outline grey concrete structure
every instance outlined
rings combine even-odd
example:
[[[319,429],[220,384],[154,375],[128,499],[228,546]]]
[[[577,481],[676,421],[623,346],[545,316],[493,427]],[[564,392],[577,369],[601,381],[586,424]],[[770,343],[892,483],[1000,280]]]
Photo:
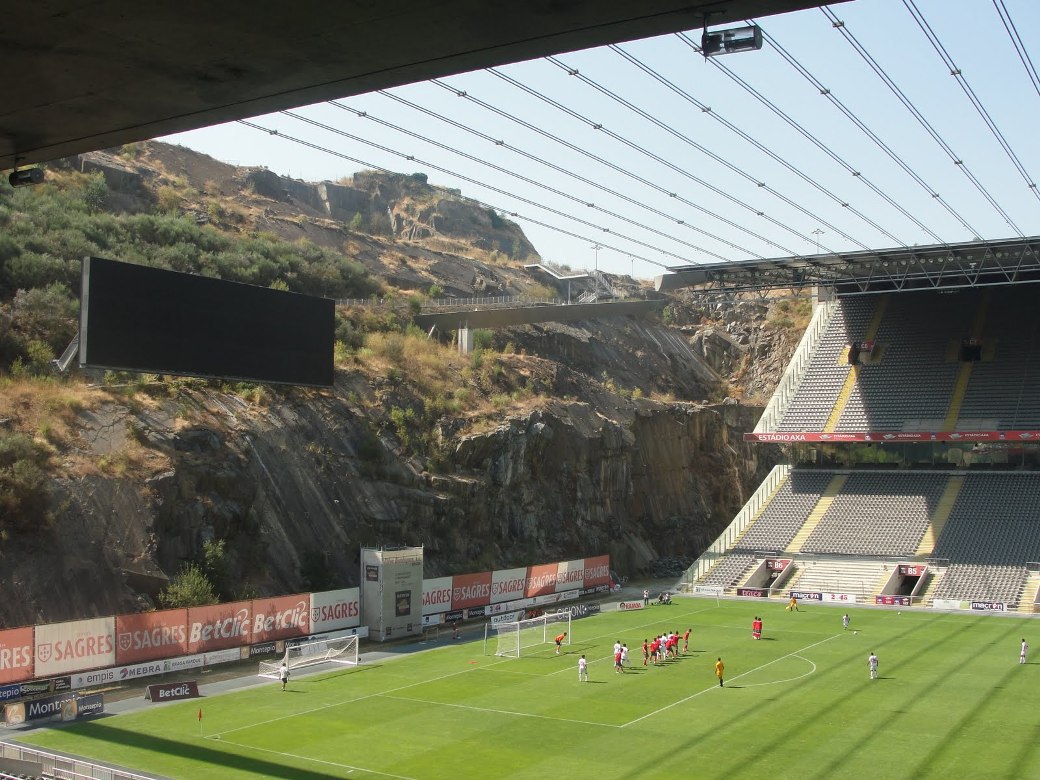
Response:
[[[344,0],[340,2],[258,3],[242,0],[161,2],[51,0],[7,3],[0,33],[6,75],[0,95],[0,168],[6,169],[326,100],[501,64],[671,32],[723,24],[816,6],[813,0],[651,0],[528,0],[518,3],[455,0],[378,3]]]

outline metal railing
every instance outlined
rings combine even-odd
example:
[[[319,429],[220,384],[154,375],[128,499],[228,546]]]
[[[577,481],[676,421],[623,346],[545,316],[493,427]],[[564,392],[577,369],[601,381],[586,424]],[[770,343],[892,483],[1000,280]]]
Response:
[[[817,345],[830,322],[837,307],[837,301],[828,301],[818,304],[816,309],[802,339],[755,429],[756,433],[775,431],[777,424],[787,410],[804,377],[809,363]]]
[[[41,765],[44,775],[59,780],[163,780],[161,775],[145,775],[92,763],[82,759],[50,753],[5,741],[0,741],[0,757],[34,762]]]
[[[792,466],[784,464],[775,467],[759,487],[751,496],[731,523],[716,540],[682,575],[681,586],[691,586],[705,575],[725,555],[730,547],[741,535],[761,509],[772,497],[781,484],[789,476]]]

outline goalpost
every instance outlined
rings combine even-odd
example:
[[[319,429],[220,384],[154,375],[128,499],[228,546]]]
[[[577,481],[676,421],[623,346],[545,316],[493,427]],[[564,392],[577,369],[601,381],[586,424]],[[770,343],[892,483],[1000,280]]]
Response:
[[[355,666],[359,663],[358,646],[358,636],[353,635],[340,638],[321,640],[288,647],[283,659],[275,662],[260,661],[258,676],[273,679],[279,679],[280,666],[284,662],[290,671],[304,667],[328,662]]]
[[[519,657],[528,649],[539,645],[553,642],[557,635],[566,634],[561,644],[571,645],[571,612],[565,610],[554,613],[547,613],[537,617],[519,621],[507,622],[487,627],[485,631],[485,639],[484,654],[488,654],[489,629],[498,635],[494,655],[509,657]]]

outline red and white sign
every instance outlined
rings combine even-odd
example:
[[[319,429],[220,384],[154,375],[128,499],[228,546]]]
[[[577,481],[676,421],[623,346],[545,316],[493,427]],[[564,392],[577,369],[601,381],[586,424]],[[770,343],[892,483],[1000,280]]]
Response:
[[[618,610],[623,611],[640,610],[644,608],[644,605],[642,601],[631,601],[627,602],[618,602]]]
[[[578,589],[584,587],[584,583],[585,563],[583,558],[578,560],[566,561],[558,563],[556,582],[556,591],[559,592]]]
[[[903,576],[920,577],[924,576],[927,571],[927,565],[911,564],[900,564],[898,567],[898,573]]]
[[[360,620],[360,601],[359,590],[357,587],[314,593],[310,594],[311,614],[310,619],[311,631],[315,634],[359,626]]]
[[[39,677],[58,675],[80,670],[111,666],[115,664],[115,617],[106,617],[36,626],[34,639],[35,675]]]
[[[502,570],[493,571],[491,590],[491,603],[494,604],[523,598],[525,593],[527,576],[527,567]]]
[[[251,642],[252,601],[241,601],[218,605],[188,608],[188,651],[193,654],[234,647]]]
[[[422,612],[424,616],[450,611],[452,606],[453,577],[444,577],[423,580],[422,603]]]
[[[558,563],[529,566],[525,591],[525,596],[532,597],[555,593],[558,568]]]
[[[33,627],[29,626],[0,631],[0,684],[4,684],[28,680],[33,677]]]
[[[610,559],[609,555],[604,555],[584,559],[585,572],[584,587],[586,588],[610,584]]]
[[[764,598],[768,597],[768,591],[763,589],[753,588],[737,588],[737,596]]]
[[[254,599],[252,603],[252,625],[249,642],[258,643],[305,636],[313,633],[309,627],[310,603],[310,593],[264,599]]]
[[[188,653],[187,632],[188,609],[174,609],[163,611],[115,616],[116,637],[115,658],[117,664],[126,665],[151,660],[183,655]]]
[[[491,571],[474,574],[455,575],[452,579],[452,609],[456,610],[485,605],[490,603],[492,577]]]
[[[751,442],[791,443],[804,443],[877,442],[885,443],[933,441],[954,442],[988,442],[993,441],[1040,442],[1040,430],[1011,430],[1005,431],[921,432],[917,431],[875,432],[789,432],[743,433],[743,440]]]
[[[784,571],[791,562],[791,559],[768,559],[765,561],[767,569],[778,572]]]

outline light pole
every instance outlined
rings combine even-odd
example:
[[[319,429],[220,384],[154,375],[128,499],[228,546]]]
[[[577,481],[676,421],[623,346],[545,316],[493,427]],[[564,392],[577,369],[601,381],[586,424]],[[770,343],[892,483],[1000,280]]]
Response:
[[[630,265],[630,275],[634,282],[635,277],[634,276],[634,257],[630,256],[629,255]]]
[[[598,271],[598,253],[603,247],[597,243],[590,247],[594,252],[594,270]]]
[[[816,254],[819,255],[820,253],[820,236],[824,234],[823,230],[819,228],[815,228],[812,232],[815,237],[816,245]]]

